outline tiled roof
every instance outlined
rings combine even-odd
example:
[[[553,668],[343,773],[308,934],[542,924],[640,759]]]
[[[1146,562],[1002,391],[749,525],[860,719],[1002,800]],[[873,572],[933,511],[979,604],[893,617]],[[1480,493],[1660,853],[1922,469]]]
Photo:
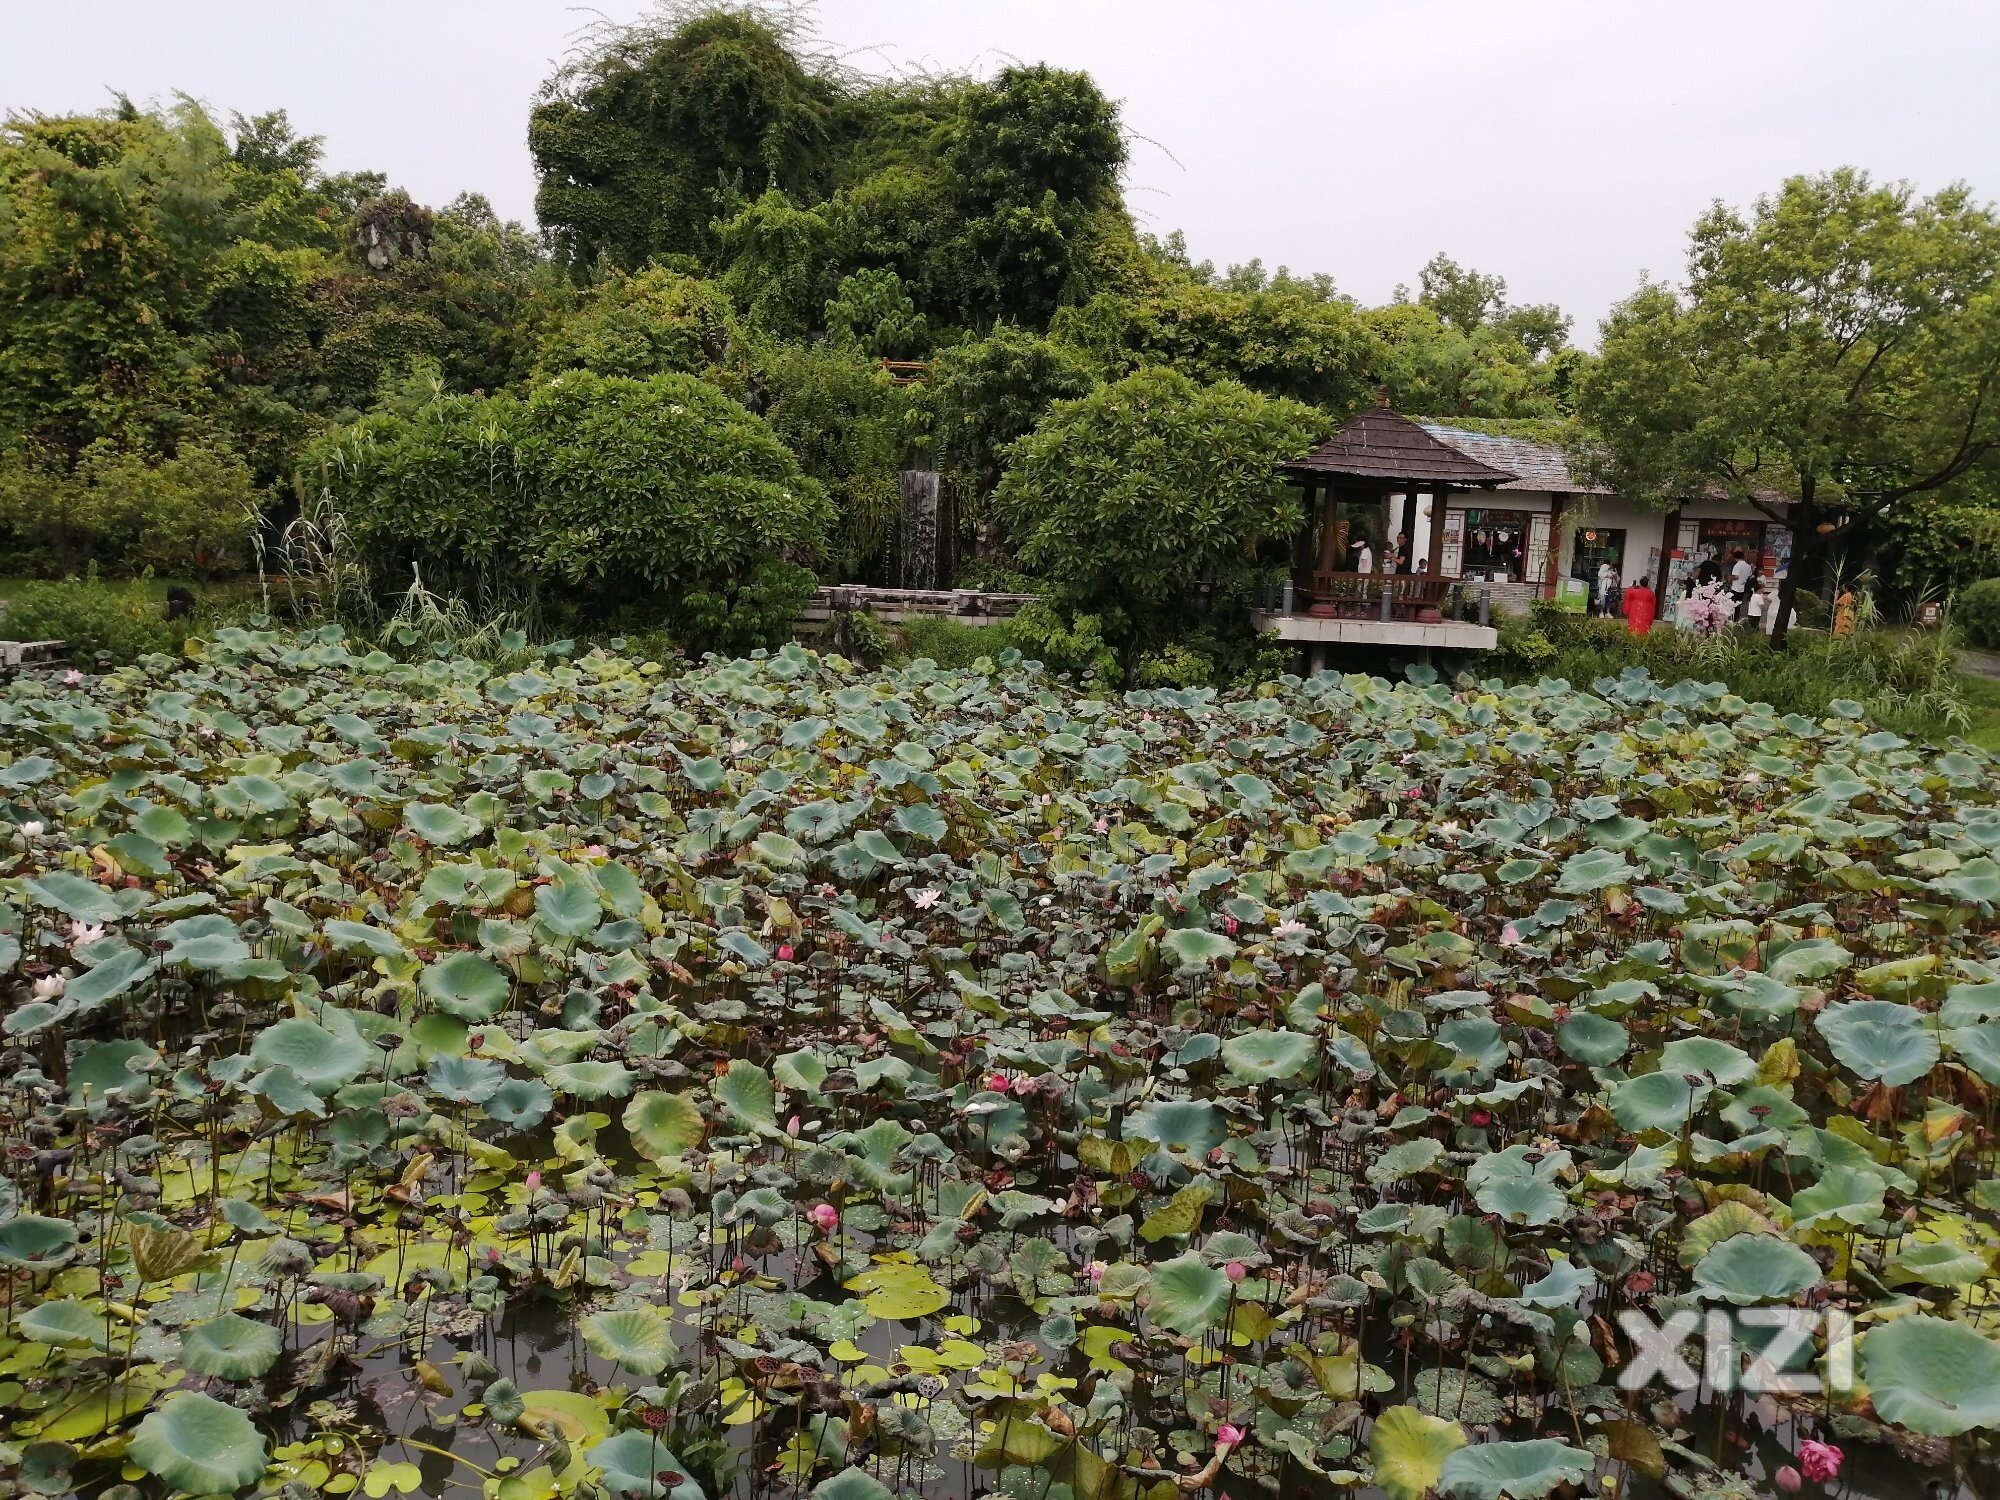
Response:
[[[1380,404],[1351,417],[1325,445],[1285,468],[1294,472],[1381,480],[1427,482],[1467,488],[1502,486],[1516,477],[1512,470],[1494,466],[1443,442],[1422,427]]]
[[[1476,460],[1510,471],[1515,477],[1497,487],[1509,491],[1539,491],[1607,495],[1615,492],[1606,487],[1581,484],[1571,473],[1563,449],[1521,438],[1486,434],[1431,421],[1420,421],[1417,425],[1439,441]]]

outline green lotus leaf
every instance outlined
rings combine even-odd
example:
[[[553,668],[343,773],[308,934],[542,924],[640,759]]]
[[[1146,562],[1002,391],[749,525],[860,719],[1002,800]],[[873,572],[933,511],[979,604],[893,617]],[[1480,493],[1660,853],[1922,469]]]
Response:
[[[1439,1474],[1438,1492],[1451,1500],[1542,1500],[1561,1486],[1579,1483],[1595,1469],[1596,1460],[1591,1454],[1550,1438],[1521,1441],[1502,1441],[1457,1448],[1446,1456]]]
[[[182,1336],[182,1364],[195,1373],[235,1381],[256,1379],[268,1372],[280,1356],[283,1341],[279,1330],[271,1324],[255,1321],[233,1313],[227,1313],[186,1329]]]
[[[481,1058],[440,1055],[431,1060],[426,1076],[426,1081],[432,1093],[442,1099],[456,1103],[482,1103],[492,1098],[506,1080],[505,1072],[499,1063]]]
[[[545,930],[558,937],[581,937],[596,931],[602,920],[603,912],[597,893],[592,887],[580,881],[571,880],[537,887],[535,891],[536,920]]]
[[[1655,1130],[1678,1134],[1699,1109],[1712,1091],[1708,1082],[1690,1083],[1686,1074],[1655,1072],[1622,1081],[1611,1088],[1608,1098],[1608,1107],[1621,1126],[1630,1131]]]
[[[1623,1058],[1629,1047],[1629,1031],[1622,1023],[1587,1010],[1575,1010],[1556,1029],[1557,1044],[1567,1056],[1592,1067],[1607,1067]]]
[[[357,1079],[376,1061],[377,1054],[361,1039],[352,1021],[336,1008],[326,1007],[321,1014],[330,1023],[323,1025],[300,1015],[277,1022],[258,1033],[250,1051],[251,1059],[261,1067],[287,1067],[315,1092],[323,1095]]]
[[[1159,942],[1160,949],[1173,957],[1180,969],[1187,970],[1204,968],[1233,959],[1237,951],[1236,943],[1224,935],[1197,928],[1183,928],[1169,931],[1162,935]]]
[[[71,1258],[80,1234],[75,1224],[68,1221],[28,1214],[19,1214],[0,1220],[0,1265],[39,1269],[60,1267]]]
[[[418,838],[436,846],[451,846],[466,842],[481,831],[483,825],[475,818],[469,817],[455,809],[441,804],[417,802],[404,807],[403,822]]]
[[[197,1496],[232,1492],[260,1478],[266,1466],[266,1443],[244,1412],[202,1394],[186,1391],[172,1395],[143,1419],[127,1447],[129,1460],[181,1490]]]
[[[165,966],[184,966],[203,972],[230,972],[247,963],[253,955],[230,918],[217,914],[202,914],[170,923],[160,934],[168,945],[158,961]]]
[[[812,1500],[892,1500],[892,1492],[876,1478],[861,1468],[849,1466],[818,1484],[811,1492]]]
[[[1662,1049],[1657,1070],[1664,1074],[1700,1075],[1710,1082],[1725,1088],[1747,1082],[1756,1076],[1757,1064],[1748,1054],[1736,1046],[1708,1037],[1692,1037],[1675,1040]]]
[[[1881,1216],[1884,1206],[1884,1186],[1881,1178],[1868,1171],[1845,1166],[1827,1168],[1817,1183],[1795,1194],[1790,1207],[1796,1228],[1807,1228],[1827,1223],[1848,1227],[1864,1225]]]
[[[1440,1482],[1446,1460],[1466,1445],[1466,1434],[1458,1422],[1428,1415],[1412,1405],[1388,1407],[1377,1419],[1370,1434],[1369,1447],[1374,1463],[1374,1481],[1390,1500],[1425,1500]]]
[[[1536,1177],[1499,1176],[1477,1189],[1476,1200],[1484,1212],[1497,1215],[1508,1223],[1536,1226],[1554,1223],[1565,1215],[1569,1206],[1568,1199],[1560,1189],[1548,1181]]]
[[[1196,1253],[1190,1252],[1154,1266],[1147,1303],[1148,1316],[1163,1327],[1190,1337],[1221,1324],[1229,1306],[1233,1286],[1224,1272],[1209,1265]]]
[[[1764,971],[1772,981],[1786,986],[1830,978],[1852,962],[1853,954],[1831,939],[1815,938],[1789,944],[1769,962]]]
[[[1226,1118],[1207,1100],[1161,1100],[1148,1105],[1136,1112],[1128,1122],[1128,1133],[1166,1148],[1181,1151],[1202,1159],[1227,1137]]]
[[[517,1129],[530,1130],[545,1117],[553,1106],[553,1093],[545,1084],[537,1080],[507,1079],[484,1102],[484,1111],[490,1117]]]
[[[122,948],[99,961],[69,983],[64,992],[65,1000],[80,1011],[90,1011],[127,992],[156,971],[157,964],[136,948]]]
[[[584,1317],[579,1325],[586,1345],[595,1354],[639,1376],[653,1376],[664,1370],[674,1360],[676,1349],[667,1320],[649,1306],[599,1312]]]
[[[105,1314],[95,1312],[72,1297],[41,1302],[21,1313],[18,1320],[20,1331],[31,1339],[59,1347],[92,1347],[107,1350],[111,1347]]]
[[[1602,849],[1585,851],[1571,856],[1562,865],[1555,889],[1558,895],[1594,896],[1609,888],[1630,886],[1638,877],[1639,872],[1619,854]]]
[[[634,1143],[642,1153],[654,1159],[683,1156],[701,1141],[705,1127],[700,1110],[688,1095],[642,1090],[633,1096],[623,1113],[622,1120]]]
[[[73,1065],[67,1082],[71,1104],[82,1104],[86,1099],[136,1101],[150,1092],[151,1085],[146,1075],[148,1070],[159,1061],[159,1054],[144,1042],[133,1039],[115,1039],[92,1044]]]
[[[1954,1054],[1988,1084],[2000,1085],[2000,1022],[1982,1022],[1977,1024],[1954,1027],[1944,1033],[1944,1038]]]
[[[1816,1025],[1836,1058],[1859,1077],[1894,1086],[1906,1085],[1929,1072],[1942,1053],[1938,1033],[1915,1007],[1888,1001],[1857,1001],[1827,1007],[1816,1019]]]
[[[1703,1255],[1694,1270],[1695,1291],[1705,1299],[1725,1301],[1737,1305],[1790,1301],[1819,1284],[1823,1273],[1811,1256],[1791,1242],[1768,1235],[1745,1233],[1727,1237]]]
[[[585,1456],[591,1465],[603,1471],[605,1487],[612,1495],[650,1500],[706,1500],[703,1489],[686,1473],[685,1466],[660,1442],[656,1434],[640,1429],[611,1434],[588,1449]]]
[[[735,1059],[711,1085],[714,1096],[729,1116],[740,1125],[755,1131],[776,1131],[776,1089],[770,1074],[762,1067],[743,1059]]]
[[[57,872],[38,878],[23,879],[22,889],[39,905],[50,907],[77,921],[98,924],[117,922],[124,914],[109,892],[87,879],[67,872]]]
[[[1985,1280],[1992,1270],[1988,1257],[1969,1247],[1953,1241],[1943,1241],[1905,1244],[1891,1257],[1886,1267],[1888,1282],[1897,1285],[1913,1283],[1942,1287],[1966,1287]]]
[[[438,1009],[465,1021],[482,1022],[491,1019],[506,1005],[511,993],[511,982],[506,972],[480,954],[461,951],[452,953],[427,967],[419,983],[420,990]]]
[[[1928,1436],[1945,1437],[2000,1425],[2000,1346],[1964,1324],[1924,1314],[1912,1314],[1869,1330],[1861,1341],[1861,1372],[1877,1414],[1885,1421]]]
[[[632,1090],[637,1074],[621,1063],[605,1061],[581,1061],[557,1065],[546,1069],[543,1074],[544,1081],[555,1092],[584,1100],[622,1098]]]
[[[1318,1048],[1314,1038],[1297,1032],[1282,1030],[1243,1032],[1223,1043],[1221,1054],[1224,1064],[1234,1076],[1248,1083],[1260,1083],[1291,1079],[1304,1073],[1317,1062]]]

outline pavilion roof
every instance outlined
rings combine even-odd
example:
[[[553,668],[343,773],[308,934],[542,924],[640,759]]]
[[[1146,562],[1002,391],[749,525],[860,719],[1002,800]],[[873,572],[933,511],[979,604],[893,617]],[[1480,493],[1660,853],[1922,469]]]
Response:
[[[1285,466],[1287,472],[1304,475],[1440,484],[1465,488],[1495,487],[1517,479],[1517,474],[1467,455],[1381,403],[1350,418],[1327,442],[1307,456]]]

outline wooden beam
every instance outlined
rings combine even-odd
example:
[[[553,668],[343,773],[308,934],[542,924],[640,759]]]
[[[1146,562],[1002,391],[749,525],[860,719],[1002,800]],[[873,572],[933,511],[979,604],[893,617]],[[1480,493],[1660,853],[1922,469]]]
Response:
[[[1561,559],[1563,522],[1569,497],[1566,492],[1552,492],[1548,552],[1545,564],[1543,583],[1549,591],[1550,596],[1554,597],[1561,575],[1560,563]]]
[[[1432,490],[1431,526],[1428,541],[1428,575],[1434,578],[1441,576],[1441,571],[1449,487],[1439,482]]]
[[[1677,503],[1669,513],[1664,524],[1655,584],[1659,616],[1665,618],[1668,612],[1666,595],[1673,551],[1678,544],[1678,533],[1683,507]]]

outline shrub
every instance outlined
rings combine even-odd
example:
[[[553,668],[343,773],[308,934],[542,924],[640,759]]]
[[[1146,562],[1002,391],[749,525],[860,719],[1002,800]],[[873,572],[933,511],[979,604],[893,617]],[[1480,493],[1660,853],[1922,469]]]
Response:
[[[150,580],[114,583],[90,574],[80,578],[25,583],[16,590],[0,616],[0,634],[16,640],[60,640],[68,643],[70,658],[82,664],[119,664],[153,652],[178,652],[188,637],[255,616],[262,603],[255,591],[238,588],[200,589],[194,613],[179,620],[167,620],[163,597]]]
[[[1018,648],[1017,633],[1010,623],[975,627],[950,617],[913,617],[896,628],[901,638],[900,649],[893,654],[898,661],[929,659],[945,669],[969,668],[981,658],[998,659],[1006,650]]]
[[[801,600],[812,584],[795,562],[820,554],[832,511],[823,493],[763,421],[701,379],[673,374],[640,381],[574,371],[534,386],[526,397],[445,397],[412,414],[378,413],[321,439],[308,454],[307,484],[376,575],[377,586],[406,587],[414,566],[433,587],[495,594],[557,581],[577,591],[582,624],[657,594],[697,649],[768,643],[776,612]]]
[[[85,450],[73,469],[20,452],[0,461],[0,526],[8,535],[4,565],[14,572],[58,577],[94,566],[109,575],[128,576],[151,568],[163,573],[201,577],[222,576],[242,570],[261,508],[249,468],[239,455],[219,443],[187,442],[169,459],[120,450],[104,442]]]
[[[1952,614],[1954,622],[1974,645],[1988,649],[2000,648],[2000,578],[1987,578],[1974,583],[1960,592],[1953,601]]]

